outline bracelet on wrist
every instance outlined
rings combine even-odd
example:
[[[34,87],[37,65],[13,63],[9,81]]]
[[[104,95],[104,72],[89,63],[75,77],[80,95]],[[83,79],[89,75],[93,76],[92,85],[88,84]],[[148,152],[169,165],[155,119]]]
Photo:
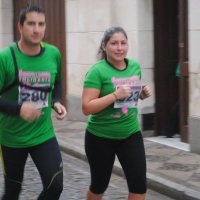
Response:
[[[116,93],[114,92],[112,93],[116,100],[118,100],[118,97]]]

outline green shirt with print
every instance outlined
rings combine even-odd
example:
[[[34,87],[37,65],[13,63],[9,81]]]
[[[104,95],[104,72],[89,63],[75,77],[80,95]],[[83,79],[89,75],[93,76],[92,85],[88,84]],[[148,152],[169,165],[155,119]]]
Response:
[[[29,147],[37,145],[51,138],[55,137],[51,116],[52,92],[33,91],[21,88],[17,85],[1,95],[1,98],[7,99],[14,102],[19,101],[24,101],[23,98],[28,98],[40,104],[44,103],[46,105],[40,105],[43,113],[37,120],[33,121],[26,121],[18,116],[14,116],[2,113],[0,113],[0,144],[10,147],[20,148],[23,147]],[[11,46],[13,46],[18,66],[19,80],[22,83],[34,87],[49,87],[53,88],[56,80],[61,78],[61,56],[59,50],[55,46],[45,43],[41,43],[43,51],[39,55],[35,56],[29,56],[22,53],[18,48],[16,42]],[[15,77],[15,71],[10,49],[5,47],[0,53],[0,90],[9,85],[14,81]],[[40,103],[38,99],[42,101]]]
[[[124,113],[121,108],[114,108],[114,103],[101,111],[97,113],[90,115],[88,119],[87,126],[87,130],[93,134],[97,136],[112,139],[121,139],[129,137],[132,134],[137,132],[141,130],[138,119],[138,112],[137,108],[128,108],[128,112]],[[131,85],[134,80],[141,80],[141,69],[139,63],[131,59],[127,59],[127,66],[125,70],[118,70],[109,64],[106,60],[102,60],[93,65],[86,74],[84,82],[84,88],[94,88],[100,90],[100,97],[104,96],[111,93],[115,91],[117,86],[124,85]]]

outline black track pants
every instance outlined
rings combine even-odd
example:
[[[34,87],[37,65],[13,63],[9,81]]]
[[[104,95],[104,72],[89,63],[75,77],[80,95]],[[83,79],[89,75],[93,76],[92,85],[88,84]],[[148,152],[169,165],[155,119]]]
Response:
[[[25,164],[29,153],[38,170],[41,177],[42,182],[43,186],[43,190],[38,198],[40,200],[58,200],[62,191],[63,187],[63,170],[61,154],[59,148],[56,138],[53,138],[39,145],[33,147],[27,148],[13,148],[1,146],[1,154],[3,166],[5,181],[5,187],[4,194],[1,200],[18,200],[21,189],[23,179]]]

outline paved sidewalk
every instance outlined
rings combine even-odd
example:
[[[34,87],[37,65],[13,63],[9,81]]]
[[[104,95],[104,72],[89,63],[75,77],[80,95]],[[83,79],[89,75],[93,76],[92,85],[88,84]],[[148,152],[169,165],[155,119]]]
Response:
[[[146,153],[147,163],[147,173],[148,187],[173,198],[179,200],[200,200],[200,155],[192,153],[182,150],[147,140],[149,139],[147,138],[144,139]],[[86,160],[84,149],[84,140],[85,122],[73,121],[66,120],[62,121],[54,120],[54,124],[56,133],[60,146],[63,151],[81,159]],[[119,175],[123,175],[120,164],[117,160],[114,167],[113,172]]]

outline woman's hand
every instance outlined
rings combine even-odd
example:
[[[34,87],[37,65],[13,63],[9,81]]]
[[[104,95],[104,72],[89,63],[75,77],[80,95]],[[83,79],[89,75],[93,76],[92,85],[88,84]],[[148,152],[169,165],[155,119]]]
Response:
[[[152,94],[150,87],[148,85],[144,85],[143,87],[142,85],[142,90],[140,94],[140,99],[144,99],[150,97]]]
[[[131,92],[131,87],[126,85],[123,85],[119,87],[115,92],[115,93],[117,97],[117,99],[123,99],[131,95],[132,91]]]

